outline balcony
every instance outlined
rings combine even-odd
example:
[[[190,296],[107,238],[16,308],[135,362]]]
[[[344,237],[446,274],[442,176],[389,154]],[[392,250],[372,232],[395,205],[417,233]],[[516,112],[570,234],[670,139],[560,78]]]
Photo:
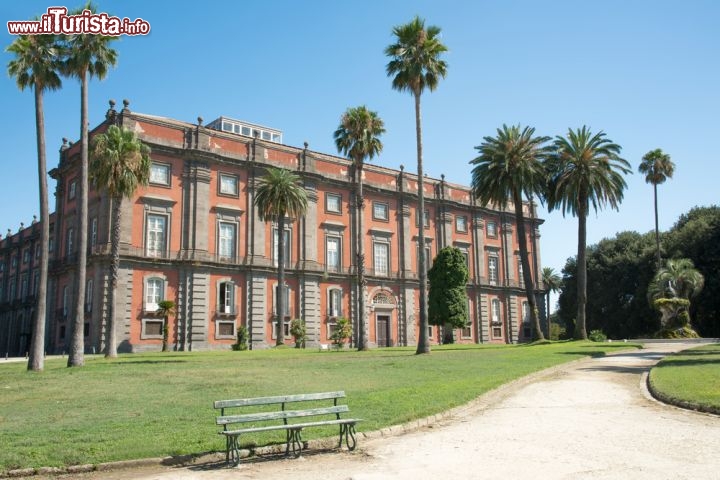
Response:
[[[227,305],[224,304],[216,306],[216,315],[219,317],[233,317],[237,316],[238,309],[238,305]]]

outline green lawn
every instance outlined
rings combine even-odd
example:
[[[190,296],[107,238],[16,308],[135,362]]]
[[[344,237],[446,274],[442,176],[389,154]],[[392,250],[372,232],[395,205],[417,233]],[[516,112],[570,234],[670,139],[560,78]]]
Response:
[[[650,377],[651,387],[662,399],[688,407],[716,413],[720,413],[720,344],[713,344],[687,350],[665,358],[655,367],[651,370]]]
[[[180,352],[124,355],[115,360],[86,356],[86,366],[78,369],[66,369],[64,359],[49,359],[43,373],[28,373],[22,363],[0,364],[0,472],[18,468],[70,465],[224,450],[224,441],[217,433],[213,400],[345,389],[353,417],[365,419],[358,427],[361,432],[424,417],[460,405],[502,384],[535,371],[588,355],[597,355],[633,345],[595,344],[588,342],[567,342],[530,346],[435,346],[431,355],[415,356],[413,348],[377,349],[363,353],[286,349],[246,352]],[[252,442],[261,445],[284,440],[284,433],[253,438]],[[324,434],[308,431],[308,439]]]

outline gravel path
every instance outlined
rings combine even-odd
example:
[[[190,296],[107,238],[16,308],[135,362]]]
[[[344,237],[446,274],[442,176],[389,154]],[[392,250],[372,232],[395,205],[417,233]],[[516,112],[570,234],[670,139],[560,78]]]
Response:
[[[661,404],[650,398],[644,387],[646,371],[666,355],[698,344],[677,342],[647,344],[644,350],[619,353],[602,358],[576,362],[488,394],[443,420],[410,433],[384,437],[361,438],[357,451],[310,452],[298,459],[254,459],[244,462],[237,468],[227,468],[221,463],[211,462],[182,467],[154,466],[77,475],[72,478],[125,480],[224,479],[346,479],[363,480],[392,478],[417,480],[454,478],[463,479],[720,479],[720,417],[687,411]]]

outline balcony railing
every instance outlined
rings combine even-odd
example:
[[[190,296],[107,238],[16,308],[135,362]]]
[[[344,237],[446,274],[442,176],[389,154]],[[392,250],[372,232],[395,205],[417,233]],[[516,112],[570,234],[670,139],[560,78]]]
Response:
[[[223,304],[216,306],[216,314],[219,316],[225,316],[229,317],[236,316],[238,311],[238,305],[227,305]]]

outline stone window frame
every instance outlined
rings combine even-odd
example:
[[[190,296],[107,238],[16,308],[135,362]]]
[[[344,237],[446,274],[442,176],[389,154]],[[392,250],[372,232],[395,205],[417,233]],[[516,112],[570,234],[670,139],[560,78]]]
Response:
[[[325,213],[336,215],[342,215],[342,194],[334,192],[325,192]],[[337,199],[337,203],[338,207],[337,210],[330,208],[330,203],[329,201],[331,197]]]
[[[456,215],[455,218],[455,229],[457,233],[464,233],[462,234],[468,233],[468,217],[465,215]],[[460,227],[460,223],[463,223],[463,227],[461,229]],[[462,222],[459,221],[462,219]]]
[[[239,175],[223,172],[218,172],[217,183],[218,181],[218,195],[226,197],[239,198],[240,190],[240,180]],[[235,183],[234,184],[234,192],[223,191],[223,178],[233,179]]]
[[[239,308],[238,301],[240,296],[238,293],[239,286],[236,281],[229,277],[221,277],[216,282],[216,314],[219,314],[223,316],[237,316]],[[232,308],[232,312],[220,311],[221,307],[225,307],[227,302],[221,301],[224,285],[228,284],[232,285],[232,299],[230,307]]]
[[[385,222],[389,222],[389,217],[390,207],[389,202],[373,201],[372,204],[372,216],[373,220]],[[384,216],[380,216],[376,215],[376,209],[375,211],[376,206],[380,206],[384,207],[384,212],[385,212]]]
[[[145,315],[153,314],[157,311],[159,302],[167,299],[166,297],[168,290],[168,280],[164,273],[160,272],[147,273],[143,278],[143,286],[142,309]],[[158,300],[158,304],[147,303],[148,295],[148,283],[151,281],[160,280],[162,288]]]
[[[162,187],[171,188],[172,186],[172,166],[170,163],[160,162],[151,161],[148,184]],[[153,167],[161,169],[165,171],[166,180],[153,180]]]
[[[288,233],[287,241],[285,243],[286,250],[285,261],[285,269],[292,268],[292,256],[293,246],[292,242],[293,236],[293,228],[292,224],[288,224],[288,218],[286,221],[284,231]],[[271,258],[272,266],[276,268],[279,266],[276,251],[276,244],[279,248],[279,242],[276,243],[275,236],[278,229],[278,223],[273,220],[271,230]]]

